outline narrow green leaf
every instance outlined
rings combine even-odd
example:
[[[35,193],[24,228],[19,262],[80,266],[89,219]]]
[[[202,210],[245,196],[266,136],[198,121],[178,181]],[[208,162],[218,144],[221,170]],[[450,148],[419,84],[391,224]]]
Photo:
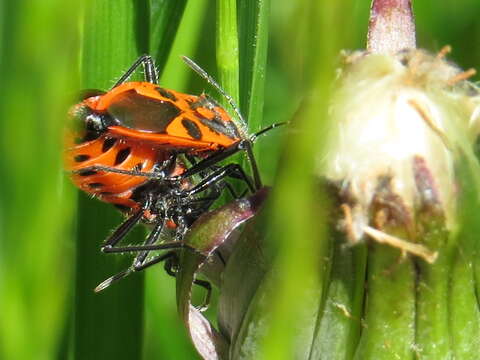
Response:
[[[228,353],[228,342],[225,337],[216,331],[212,330],[213,326],[204,319],[197,309],[193,309],[191,297],[193,282],[200,268],[212,283],[217,285],[220,281],[220,275],[224,269],[224,262],[219,260],[221,248],[231,248],[231,241],[236,239],[234,232],[239,226],[253,217],[262,207],[268,193],[268,189],[264,188],[248,198],[240,198],[201,216],[191,227],[185,237],[184,242],[197,251],[186,249],[180,251],[179,270],[176,275],[177,281],[177,295],[178,311],[188,329],[192,340],[198,352],[206,359],[216,359],[218,355]],[[237,288],[246,284],[242,281],[236,284]]]
[[[365,296],[365,284],[367,265],[367,257],[368,251],[366,245],[358,245],[357,249],[354,250],[353,260],[354,266],[354,288],[352,304],[352,317],[353,323],[350,328],[349,335],[349,348],[347,351],[347,358],[350,359],[354,356],[360,337],[361,332],[363,328],[362,320],[359,322],[355,321],[358,319],[362,319],[364,308]]]
[[[75,302],[75,332],[74,345],[75,357],[79,359],[96,358],[106,358],[125,359],[140,358],[143,341],[143,274],[136,274],[118,283],[112,285],[101,293],[94,293],[93,289],[102,281],[131,265],[131,258],[99,253],[100,244],[121,221],[110,204],[98,204],[82,193],[79,200],[77,259],[76,293]],[[135,234],[137,238],[145,234],[139,228]]]
[[[217,0],[217,17],[216,40],[216,53],[219,81],[226,92],[238,103],[239,95],[239,59],[237,21],[236,0]],[[222,99],[222,103],[228,108],[230,108],[225,99]]]
[[[83,41],[81,71],[83,86],[107,90],[111,87],[116,79],[135,61],[137,57],[149,50],[148,32],[149,26],[148,6],[143,2],[135,2],[124,0],[112,2],[105,0],[91,0],[85,10],[83,29]]]
[[[316,66],[306,68],[305,76],[312,80],[304,87],[310,94],[309,101],[305,102],[303,111],[295,120],[298,136],[292,136],[287,139],[270,209],[272,218],[270,225],[278,252],[274,268],[279,273],[275,275],[275,293],[270,306],[272,317],[269,323],[270,328],[260,355],[266,358],[284,359],[301,358],[301,351],[311,353],[310,345],[307,349],[296,346],[298,341],[305,342],[304,337],[310,336],[310,344],[313,339],[313,330],[300,332],[303,336],[299,339],[297,326],[302,326],[308,313],[318,319],[322,312],[330,266],[328,262],[331,244],[327,237],[326,223],[329,212],[329,203],[318,183],[313,177],[306,175],[314,173],[316,155],[321,149],[329,100],[334,71],[334,59],[338,50],[337,38],[329,31],[341,12],[342,6],[338,3],[321,4],[309,1],[305,1],[298,4],[296,15],[304,17],[307,25],[298,35],[300,40],[298,46],[309,50],[305,55],[307,60]]]
[[[140,358],[143,341],[143,277],[137,274],[99,294],[94,294],[93,289],[98,283],[128,266],[131,262],[131,258],[100,254],[99,247],[112,229],[120,223],[120,216],[112,206],[88,198],[82,194],[80,198],[79,210],[77,254],[77,279],[75,305],[75,356],[80,359],[106,358],[125,359]],[[148,51],[149,10],[146,2],[91,0],[85,10],[83,28],[83,42],[81,70],[82,80],[82,88],[97,88],[107,91],[139,55]],[[142,231],[135,236],[143,235]]]
[[[183,15],[188,0],[178,0],[174,1],[168,0],[150,0],[150,44],[149,48],[150,54],[154,57],[159,74],[160,76],[164,69],[168,59],[168,55],[173,45],[177,31]]]
[[[197,49],[202,53],[204,49],[198,49],[200,41],[203,37],[204,30],[202,26],[212,16],[209,11],[210,2],[207,0],[195,0],[187,3],[175,40],[172,47],[164,70],[161,79],[162,86],[168,87],[176,90],[185,92],[189,91],[187,86],[189,81],[193,76],[196,80],[197,76],[185,64],[181,59],[181,56],[188,56],[196,60],[195,56]]]
[[[312,345],[311,359],[322,357],[330,359],[349,359],[353,358],[359,338],[361,327],[364,289],[362,285],[365,280],[365,248],[360,246],[356,248],[345,248],[343,244],[344,240],[342,235],[337,233],[335,237],[333,260],[329,284],[326,296],[325,307],[321,316],[320,324]],[[362,258],[362,264],[356,263]]]
[[[456,256],[451,275],[452,279],[449,296],[450,323],[454,357],[461,359],[463,358],[467,359],[478,352],[480,345],[480,314],[478,301],[475,291],[475,285],[473,269],[472,253],[465,253],[463,249],[459,248]]]
[[[2,154],[0,172],[0,302],[2,317],[0,324],[0,359],[33,359],[46,360],[55,359],[69,311],[68,300],[72,293],[72,265],[74,261],[72,234],[69,228],[72,218],[74,198],[73,193],[65,184],[62,174],[62,128],[70,100],[71,89],[75,87],[78,74],[75,57],[78,46],[76,15],[80,10],[75,2],[68,3],[58,0],[42,2],[18,2],[4,1],[0,3],[0,66],[2,93],[0,100],[0,149]]]
[[[354,359],[390,359],[395,358],[404,359],[413,357],[415,329],[415,274],[412,260],[407,258],[402,261],[399,257],[399,253],[397,249],[390,248],[383,245],[374,244],[369,250],[366,304],[363,328],[359,344]]]
[[[242,341],[238,341],[238,336],[242,327],[242,322],[249,324],[245,319],[249,308],[254,300],[253,299],[272,261],[270,252],[264,252],[265,239],[267,235],[266,226],[268,218],[268,211],[263,210],[250,222],[242,232],[233,249],[222,276],[223,280],[221,284],[221,292],[219,300],[218,318],[219,328],[226,338],[230,339],[231,346],[230,353],[231,358],[235,359],[242,345]]]
[[[147,360],[156,358],[167,359],[197,359],[198,355],[193,347],[186,330],[177,312],[175,289],[175,279],[168,275],[161,264],[149,269],[146,273],[145,312],[146,324],[144,344],[145,344],[143,359]]]
[[[447,359],[452,356],[451,340],[449,324],[449,302],[452,261],[452,252],[448,245],[448,240],[450,235],[444,228],[444,219],[437,220],[432,214],[429,214],[422,223],[424,230],[423,242],[427,247],[432,248],[439,249],[439,256],[434,264],[429,264],[420,260],[418,264],[417,299],[416,340],[415,348],[418,354],[426,358]]]
[[[257,131],[264,125],[263,121],[263,114],[266,68],[268,44],[269,16],[270,0],[248,0],[239,2],[239,6],[240,54],[240,67],[241,71],[240,84],[240,102],[242,110],[247,116],[249,127],[252,131]]]
[[[459,180],[460,195],[459,204],[459,232],[454,234],[453,263],[452,267],[448,303],[450,325],[453,353],[455,358],[468,358],[477,353],[480,343],[480,313],[478,297],[479,282],[475,272],[479,254],[478,236],[480,229],[480,223],[477,218],[480,208],[480,167],[471,150],[463,144],[463,150],[457,157],[457,172]]]
[[[270,0],[247,0],[238,2],[239,6],[238,11],[239,20],[240,90],[240,107],[248,123],[248,127],[251,133],[255,132],[267,125],[264,120],[263,115],[264,102],[268,45],[269,21],[269,16]],[[262,163],[269,164],[269,170],[273,171],[275,168],[273,164],[276,163],[278,152],[266,151],[262,144],[258,144],[254,149],[255,156],[261,170],[262,168]],[[271,179],[272,174],[266,174]],[[242,162],[246,166],[246,160]]]

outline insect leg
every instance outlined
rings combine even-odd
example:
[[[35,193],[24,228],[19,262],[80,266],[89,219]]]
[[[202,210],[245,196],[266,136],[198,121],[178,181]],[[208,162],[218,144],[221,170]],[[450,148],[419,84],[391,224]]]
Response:
[[[238,145],[242,142],[239,142],[221,151],[216,152],[210,156],[207,157],[191,167],[181,175],[177,178],[181,179],[189,177],[209,169],[213,166],[217,164],[221,161],[233,155],[242,150],[242,148]]]
[[[156,256],[149,260],[145,262],[134,267],[134,270],[138,272],[161,262],[165,260],[165,265],[164,267],[166,272],[171,276],[175,277],[176,273],[173,269],[176,265],[178,261],[177,255],[175,251],[170,251],[166,253],[158,256]]]
[[[154,258],[149,261],[140,267],[135,270],[140,271],[146,268],[156,264],[160,262],[165,261],[164,268],[167,274],[175,278],[177,274],[178,262],[178,256],[176,252],[171,251],[163,255]],[[193,283],[205,289],[206,293],[203,301],[201,305],[196,308],[200,311],[205,311],[208,307],[210,303],[212,292],[212,287],[209,281],[202,280],[198,279],[194,279]]]
[[[144,245],[149,245],[155,243],[158,239],[164,227],[164,222],[165,224],[164,217],[154,228],[150,233],[145,242],[144,241]],[[137,270],[138,266],[142,265],[147,257],[149,253],[148,251],[142,251],[141,253],[136,256],[133,262],[133,266],[135,267],[135,270]]]
[[[132,65],[113,86],[112,89],[122,84],[127,81],[130,77],[137,69],[139,67],[143,65],[145,74],[145,80],[149,82],[154,84],[158,84],[158,77],[152,57],[148,55],[143,55],[137,59]]]
[[[237,153],[237,152],[245,150],[248,154],[250,152],[253,159],[253,153],[251,151],[251,146],[247,145],[250,141],[246,140],[245,141],[241,141],[221,151],[216,152],[210,156],[202,160],[193,166],[188,169],[181,175],[177,177],[172,177],[171,180],[178,180],[190,177],[197,174],[209,169],[215,168],[215,165],[227,158]],[[254,161],[255,166],[252,167],[257,175],[255,178],[259,177],[258,174],[258,170]],[[257,178],[255,181],[255,185],[261,187],[261,182]],[[240,175],[240,179],[244,180],[246,176]],[[238,177],[239,175],[232,174],[232,177]],[[249,185],[253,192],[254,187]],[[249,179],[246,183],[251,184]],[[221,168],[220,166],[215,169]]]
[[[185,248],[193,251],[198,252],[196,249],[182,242],[176,241],[169,242],[165,242],[160,244],[140,245],[134,245],[122,247],[112,247],[102,248],[102,251],[106,253],[127,253],[131,252],[152,251],[177,249]]]
[[[230,183],[224,181],[223,185],[228,191],[233,198],[236,199],[240,198],[242,196],[237,195],[234,189]],[[192,166],[198,165],[196,159],[192,156],[188,154],[185,154],[185,156]],[[236,178],[243,180],[243,177],[239,176],[237,177],[235,173],[234,175],[232,172],[231,177]],[[211,168],[214,170],[216,170],[221,167],[219,165],[218,167],[214,165]],[[201,173],[199,174],[204,178],[208,175],[206,175]],[[217,198],[221,195],[219,194],[218,193]]]
[[[151,196],[148,196],[145,201],[141,209],[136,211],[133,215],[128,218],[122,223],[120,225],[105,241],[101,249],[102,252],[108,252],[107,248],[108,249],[112,248],[122,240],[141,219],[145,210],[147,210],[151,205],[152,200]]]
[[[244,196],[246,194],[244,193],[248,191],[249,190],[245,190],[243,194],[239,196],[234,189],[230,183],[226,182],[224,182],[225,187],[228,191],[232,197],[234,199],[238,199]],[[234,177],[233,175],[232,177]]]
[[[140,209],[118,226],[118,227],[105,241],[102,247],[102,252],[104,248],[109,248],[114,246],[120,242],[131,230],[141,219],[143,215],[143,209]]]
[[[210,282],[203,280],[198,279],[194,279],[193,283],[199,286],[204,288],[206,291],[206,293],[202,304],[196,309],[200,311],[201,312],[202,312],[208,309],[210,303],[212,291],[212,287],[210,283]]]
[[[150,172],[146,172],[131,170],[127,170],[119,169],[111,167],[99,165],[92,165],[79,170],[75,170],[71,171],[72,174],[76,174],[82,176],[82,174],[87,174],[93,171],[96,172],[103,171],[101,172],[115,173],[134,176],[139,176],[148,178],[153,179],[159,179],[163,178],[162,174],[156,171]]]
[[[185,196],[190,196],[206,190],[211,186],[218,183],[223,181],[227,177],[234,175],[234,177],[238,177],[246,183],[252,193],[254,193],[255,189],[251,181],[245,173],[243,169],[240,165],[231,163],[225,166],[219,168],[214,171],[208,176],[202,180],[196,185],[191,189],[182,192],[178,195]]]
[[[200,311],[205,311],[208,307],[210,303],[212,291],[212,287],[210,282],[203,280],[197,279],[193,279],[193,283],[205,289],[206,293],[202,305],[196,308]],[[174,256],[172,256],[165,261],[164,268],[167,274],[173,277],[176,277],[177,273],[178,261],[178,257],[176,253],[173,253]],[[156,262],[154,263],[159,263],[155,258],[151,260]]]
[[[124,278],[130,274],[135,271],[140,271],[133,266],[129,268],[108,278],[99,284],[94,290],[97,293],[104,290],[112,284]],[[168,259],[173,255],[177,255],[173,252],[168,252],[155,258],[150,262],[146,263],[144,267],[139,270],[142,270],[147,267]]]

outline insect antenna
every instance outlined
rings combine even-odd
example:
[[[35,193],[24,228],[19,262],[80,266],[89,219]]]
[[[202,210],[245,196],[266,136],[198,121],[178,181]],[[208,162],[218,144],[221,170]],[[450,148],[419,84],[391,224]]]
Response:
[[[260,130],[252,135],[251,136],[250,138],[252,142],[254,142],[258,139],[257,138],[263,135],[271,130],[276,128],[280,126],[283,126],[289,124],[289,122],[278,122],[280,123],[275,123],[268,126]]]

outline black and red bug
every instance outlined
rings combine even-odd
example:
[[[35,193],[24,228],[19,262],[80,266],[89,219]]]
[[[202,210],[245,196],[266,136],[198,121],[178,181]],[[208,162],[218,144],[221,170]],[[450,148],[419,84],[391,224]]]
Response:
[[[165,258],[161,256],[146,261],[148,251],[180,247],[183,234],[196,218],[209,209],[225,188],[232,190],[225,178],[229,176],[243,180],[253,192],[262,185],[251,149],[254,137],[243,137],[243,132],[221,107],[206,95],[196,96],[184,94],[159,87],[153,60],[148,56],[141,56],[108,92],[90,92],[83,101],[73,107],[70,113],[73,122],[67,133],[66,167],[71,173],[73,182],[82,190],[102,200],[117,205],[128,217],[106,241],[102,248],[103,252],[139,252],[132,265],[133,270],[140,270]],[[122,247],[116,246],[139,221],[153,225],[153,229],[143,245]],[[254,174],[254,184],[238,164],[217,165],[220,161],[243,149],[250,157]],[[188,58],[187,63],[217,88],[233,106],[242,121],[241,115],[230,97],[201,69]],[[176,228],[175,242],[169,244],[155,244],[165,227]],[[145,69],[145,82],[128,82],[129,77],[142,64]],[[178,159],[180,154],[190,162],[190,168],[184,164],[188,161]],[[112,278],[119,279],[131,271],[127,271]]]

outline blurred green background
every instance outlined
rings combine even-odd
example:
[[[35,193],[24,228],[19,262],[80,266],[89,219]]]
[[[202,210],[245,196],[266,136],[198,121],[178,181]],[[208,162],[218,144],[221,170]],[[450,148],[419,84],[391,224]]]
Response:
[[[218,26],[217,2],[205,0],[137,0],[65,2],[60,0],[14,1],[0,1],[0,165],[0,359],[193,359],[197,357],[176,314],[174,280],[165,274],[161,266],[149,270],[145,276],[136,274],[100,294],[93,294],[92,288],[129,262],[128,258],[99,254],[99,245],[121,219],[112,207],[77,193],[62,171],[62,131],[68,109],[80,88],[108,88],[141,53],[150,53],[155,56],[162,71],[161,85],[177,90],[198,94],[208,86],[181,62],[179,55],[189,55],[223,83],[226,71],[217,71],[215,30]],[[320,63],[308,62],[307,55],[313,51],[321,54],[325,43],[298,42],[311,22],[322,21],[322,17],[301,18],[299,10],[315,0],[261,2],[266,6],[269,24],[262,46],[269,46],[263,93],[259,87],[263,115],[257,110],[254,129],[275,122],[289,120],[296,111],[303,96],[305,79]],[[422,0],[414,3],[419,46],[436,51],[446,44],[453,46],[452,59],[464,68],[480,67],[480,3],[476,0]],[[318,39],[335,38],[335,48],[355,49],[364,47],[369,5],[369,0],[339,0],[335,6],[339,13],[328,33],[318,34]],[[279,132],[260,139],[256,149],[266,183],[273,184],[282,140]],[[225,86],[232,94],[240,94],[242,112],[248,105],[248,95],[242,84],[246,71],[240,46],[240,91],[227,79]],[[238,1],[240,31],[247,33],[249,24],[243,6],[255,6],[256,1]],[[317,5],[320,12],[331,10],[330,0]],[[302,138],[303,134],[292,131],[288,135]],[[143,236],[143,229],[137,229],[137,236]],[[246,113],[256,112],[250,107]]]

